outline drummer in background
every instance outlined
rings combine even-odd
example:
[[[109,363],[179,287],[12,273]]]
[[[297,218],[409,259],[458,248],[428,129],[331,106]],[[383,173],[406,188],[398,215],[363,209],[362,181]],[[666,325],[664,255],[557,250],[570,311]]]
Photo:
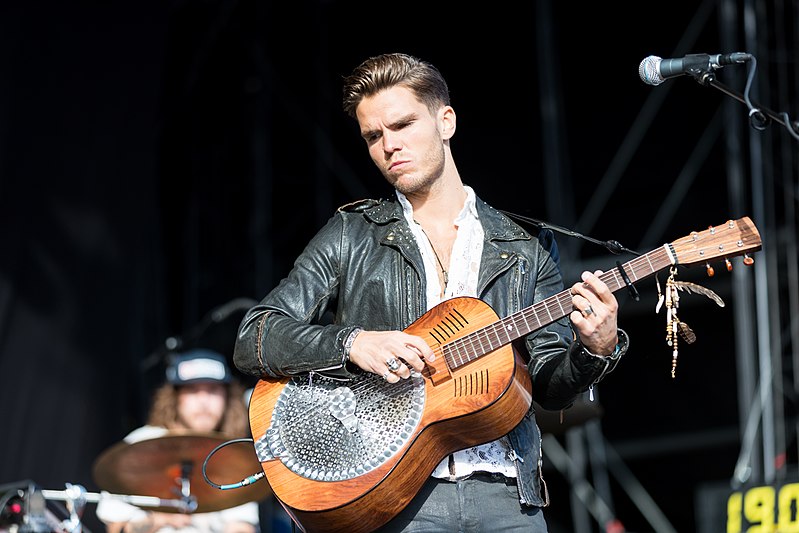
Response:
[[[197,432],[220,432],[231,438],[250,437],[247,408],[244,402],[244,388],[232,375],[223,355],[209,350],[196,349],[175,355],[166,372],[166,382],[155,392],[146,425],[134,430],[123,439],[129,443],[165,436],[172,430],[189,430]],[[195,532],[224,533],[255,533],[259,531],[259,508],[257,502],[250,502],[227,509],[213,512],[188,514],[149,511],[118,500],[104,499],[97,504],[96,515],[106,524],[108,533]]]

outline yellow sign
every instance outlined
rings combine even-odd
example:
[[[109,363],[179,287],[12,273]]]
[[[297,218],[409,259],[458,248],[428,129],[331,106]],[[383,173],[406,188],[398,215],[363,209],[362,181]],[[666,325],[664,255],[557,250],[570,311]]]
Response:
[[[778,487],[766,486],[753,487],[745,490],[732,493],[727,500],[727,533],[799,533],[799,483],[790,483]]]

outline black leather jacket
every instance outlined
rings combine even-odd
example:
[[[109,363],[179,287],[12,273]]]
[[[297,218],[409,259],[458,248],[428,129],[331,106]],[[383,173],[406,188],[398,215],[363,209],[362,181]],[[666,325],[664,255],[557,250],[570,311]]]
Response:
[[[287,277],[242,319],[233,359],[237,368],[248,375],[280,377],[313,371],[344,372],[344,341],[355,326],[370,330],[403,330],[426,311],[423,260],[397,198],[383,200],[365,200],[341,207],[307,245]],[[477,197],[477,210],[485,235],[477,295],[491,306],[501,318],[563,290],[556,243],[550,229],[531,234]],[[534,400],[546,409],[558,410],[570,406],[579,395],[614,369],[620,358],[599,358],[586,353],[575,339],[568,316],[525,337]],[[522,422],[508,435],[517,470],[520,501],[525,505],[548,506],[548,496],[541,474],[541,436],[532,407]]]

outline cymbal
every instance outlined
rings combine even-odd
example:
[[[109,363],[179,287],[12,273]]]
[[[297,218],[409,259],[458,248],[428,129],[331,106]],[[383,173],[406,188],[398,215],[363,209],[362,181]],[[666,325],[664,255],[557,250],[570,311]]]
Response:
[[[138,441],[134,443],[120,442],[107,449],[98,457],[93,466],[93,479],[102,490],[112,493],[156,497],[165,500],[182,500],[187,494],[196,498],[197,506],[195,512],[208,512],[222,510],[248,502],[263,500],[273,493],[264,478],[249,485],[225,490],[210,485],[203,475],[203,464],[210,453],[218,446],[229,440],[218,433],[171,432],[161,437]],[[208,459],[206,474],[210,481],[221,486],[234,484],[263,471],[251,442],[236,442],[221,448]],[[180,512],[173,506],[165,506],[152,509],[165,512]],[[182,491],[183,481],[188,483],[187,490]]]

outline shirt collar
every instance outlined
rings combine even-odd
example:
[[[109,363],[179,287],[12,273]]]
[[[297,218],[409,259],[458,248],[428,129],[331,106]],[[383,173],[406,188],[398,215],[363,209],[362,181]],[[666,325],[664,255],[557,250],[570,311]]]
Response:
[[[472,188],[468,185],[464,185],[467,196],[463,207],[459,214],[456,218],[454,222],[456,225],[460,225],[469,214],[475,219],[479,219],[476,204],[476,197]],[[413,220],[413,208],[410,202],[404,194],[397,190],[395,190],[396,195],[403,209],[403,212],[407,220]]]

